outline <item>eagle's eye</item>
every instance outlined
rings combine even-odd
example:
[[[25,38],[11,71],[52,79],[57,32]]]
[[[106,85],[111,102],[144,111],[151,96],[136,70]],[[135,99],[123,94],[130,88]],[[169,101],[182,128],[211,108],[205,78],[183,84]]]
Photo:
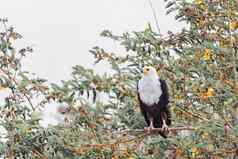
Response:
[[[144,75],[147,75],[149,73],[150,69],[149,67],[145,67],[143,70]]]

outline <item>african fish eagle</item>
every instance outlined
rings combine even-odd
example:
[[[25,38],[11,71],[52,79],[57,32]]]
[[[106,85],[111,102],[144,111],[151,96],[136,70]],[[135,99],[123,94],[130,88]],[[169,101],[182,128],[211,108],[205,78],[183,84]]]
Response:
[[[165,81],[165,80],[160,79],[160,78],[155,68],[150,66],[148,66],[143,68],[143,74],[137,85],[137,89],[139,102],[142,115],[143,115],[148,127],[145,127],[145,131],[150,132],[152,129],[157,128],[161,128],[164,130],[160,132],[159,132],[161,136],[165,138],[167,137],[166,135],[168,131],[168,126],[171,125],[171,115],[170,110],[168,105],[169,101],[169,95],[167,85]]]

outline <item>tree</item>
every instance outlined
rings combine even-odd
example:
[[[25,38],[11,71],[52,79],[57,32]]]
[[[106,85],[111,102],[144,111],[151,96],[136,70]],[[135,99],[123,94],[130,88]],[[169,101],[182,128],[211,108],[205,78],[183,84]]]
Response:
[[[7,26],[6,20],[2,19],[1,23],[5,26],[1,36],[1,72],[0,77],[1,89],[10,90],[10,94],[1,105],[1,125],[6,131],[5,140],[1,141],[0,149],[1,154],[7,158],[95,158],[144,158],[234,158],[238,156],[237,152],[238,126],[237,104],[238,94],[237,75],[238,65],[237,50],[238,36],[237,32],[238,22],[237,2],[233,0],[183,0],[171,1],[166,2],[167,13],[177,11],[176,20],[184,21],[188,24],[180,33],[169,32],[167,37],[153,31],[149,25],[142,31],[115,35],[106,30],[100,34],[104,37],[110,38],[124,46],[127,51],[124,55],[119,56],[115,53],[111,53],[99,47],[95,47],[90,50],[95,59],[95,64],[105,60],[111,65],[112,73],[101,76],[91,70],[78,65],[73,67],[72,79],[63,82],[59,85],[46,83],[46,80],[36,77],[21,69],[21,59],[29,52],[33,50],[28,47],[18,50],[13,45],[15,40],[22,37],[13,28]],[[168,82],[171,99],[170,104],[173,115],[173,123],[169,139],[164,139],[155,133],[147,134],[142,131],[145,124],[139,110],[136,89],[136,84],[140,77],[143,65],[150,65],[158,67],[160,76]],[[70,105],[66,121],[61,124],[44,128],[39,123],[40,118],[36,111],[52,100]],[[99,100],[97,93],[105,93],[105,100]],[[95,102],[91,102],[92,97]]]

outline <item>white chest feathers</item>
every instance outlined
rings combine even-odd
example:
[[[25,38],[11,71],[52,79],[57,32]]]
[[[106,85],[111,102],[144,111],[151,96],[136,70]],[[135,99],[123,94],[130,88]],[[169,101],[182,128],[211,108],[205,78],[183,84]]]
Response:
[[[139,81],[138,86],[139,96],[143,103],[147,104],[148,106],[152,106],[154,104],[158,103],[161,95],[162,95],[161,83],[160,83],[158,79],[154,80],[144,77]]]

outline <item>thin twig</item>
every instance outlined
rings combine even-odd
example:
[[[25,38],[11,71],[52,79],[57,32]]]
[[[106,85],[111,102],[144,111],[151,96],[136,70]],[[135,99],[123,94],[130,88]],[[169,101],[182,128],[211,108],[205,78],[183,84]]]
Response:
[[[119,145],[120,144],[131,143],[129,142],[135,141],[139,139],[143,139],[145,137],[149,135],[150,134],[143,133],[145,134],[141,134],[133,138],[122,140],[117,141],[113,143],[108,143],[92,144],[88,144],[82,145],[79,147],[71,149],[71,150],[77,154],[77,152],[81,152],[79,151],[86,149],[90,149],[94,148],[97,149],[108,148],[110,149],[114,147]]]
[[[154,8],[151,0],[149,0],[149,3],[153,13],[153,15],[156,25],[159,35],[160,34],[160,30],[158,21],[155,10]]]

